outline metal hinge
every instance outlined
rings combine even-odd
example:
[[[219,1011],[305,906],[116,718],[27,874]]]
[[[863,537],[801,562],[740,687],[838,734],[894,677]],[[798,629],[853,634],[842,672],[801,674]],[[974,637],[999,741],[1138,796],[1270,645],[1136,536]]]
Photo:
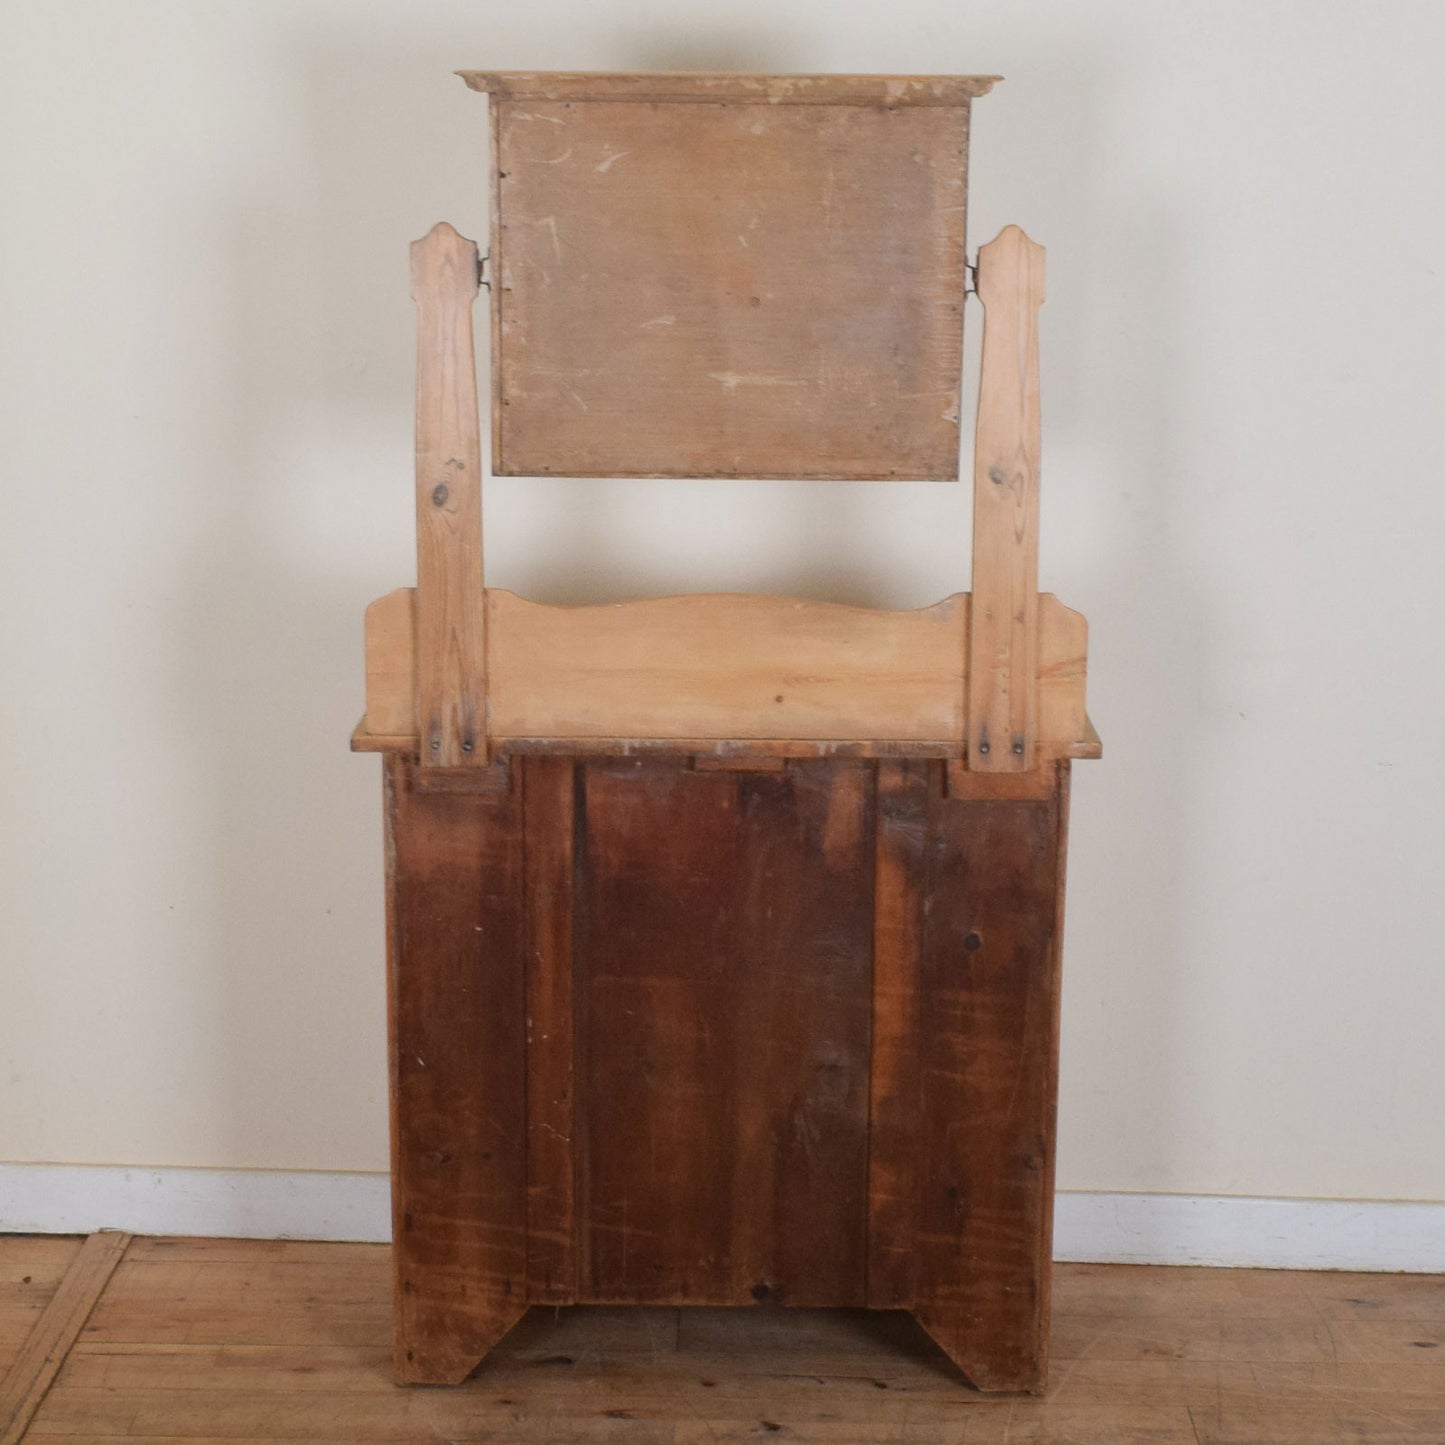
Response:
[[[489,254],[478,253],[478,286],[491,290],[491,281],[488,272]]]

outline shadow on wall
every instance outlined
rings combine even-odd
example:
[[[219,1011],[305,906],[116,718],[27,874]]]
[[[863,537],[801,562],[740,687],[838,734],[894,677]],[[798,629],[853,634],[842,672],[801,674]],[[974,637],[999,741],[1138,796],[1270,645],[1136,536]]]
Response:
[[[449,74],[463,65],[561,67],[582,54],[598,69],[820,69],[801,30],[751,39],[616,34],[564,57],[527,53],[488,16],[488,33],[301,34],[275,57],[275,108],[293,120],[276,170],[259,173],[245,193],[216,195],[205,232],[225,234],[227,291],[218,305],[232,374],[229,432],[215,448],[216,532],[180,585],[190,601],[177,659],[190,695],[189,746],[210,794],[217,931],[205,968],[213,975],[217,1113],[230,1122],[216,1156],[284,1168],[386,1167],[381,852],[376,763],[348,755],[345,740],[362,707],[361,613],[368,600],[414,579],[411,456],[414,322],[406,247],[440,218],[479,239],[487,234],[485,103]],[[1094,709],[1111,751],[1107,782],[1076,811],[1061,1182],[1067,1188],[1070,1137],[1131,1128],[1130,1102],[1101,1097],[1073,1064],[1117,1052],[1120,1017],[1158,1019],[1161,1039],[1186,1023],[1170,1005],[1176,890],[1187,863],[1191,795],[1178,766],[1190,739],[1131,734],[1130,716],[1188,716],[1189,675],[1138,655],[1138,610],[1170,598],[1178,634],[1199,635],[1198,615],[1169,519],[1170,396],[1178,378],[1167,300],[1185,281],[1175,222],[1152,215],[1147,246],[1138,239],[1139,198],[1101,196],[1090,182],[1105,135],[1105,69],[1082,58],[1108,49],[1100,37],[1059,57],[1014,49],[1017,81],[1005,115],[994,96],[976,108],[971,246],[1017,218],[1049,246],[1054,311],[1045,310],[1045,584],[1094,617]],[[488,485],[489,581],[547,601],[566,602],[726,587],[881,605],[917,605],[967,585],[969,489],[907,484],[611,483],[503,479]],[[1128,433],[1133,454],[1110,459],[1149,489],[1148,525],[1123,526],[1089,557],[1049,539],[1067,481],[1049,462],[1110,443],[1110,406],[1149,416]],[[1089,335],[1107,322],[1160,339],[1126,382],[1091,375]],[[1147,1102],[1156,1119],[1178,1114],[1189,1084],[1166,1064],[1170,1087]],[[981,68],[960,41],[926,58],[939,71]],[[1116,252],[1126,221],[1133,240],[1127,267]],[[977,372],[966,376],[964,416],[971,416]],[[1162,1047],[1131,1032],[1125,1048]]]

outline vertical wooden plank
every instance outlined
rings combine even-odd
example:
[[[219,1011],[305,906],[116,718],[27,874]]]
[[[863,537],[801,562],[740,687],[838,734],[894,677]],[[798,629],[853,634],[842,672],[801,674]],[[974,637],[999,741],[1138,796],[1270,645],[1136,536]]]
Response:
[[[1072,765],[1069,759],[1059,759],[1052,768],[1057,778],[1057,808],[1055,821],[1053,885],[1054,905],[1053,958],[1048,980],[1051,992],[1046,1004],[1048,1043],[1039,1107],[1045,1139],[1042,1162],[1036,1244],[1039,1284],[1039,1341],[1036,1379],[1030,1387],[1034,1393],[1043,1393],[1050,1362],[1057,1123],[1062,990],[1062,959]]]
[[[1049,1241],[1057,1068],[1061,784],[1049,797],[1029,799],[952,799],[932,790],[933,834],[928,889],[936,904],[926,914],[919,965],[922,1002],[918,1035],[923,1104],[916,1138],[920,1171],[914,1314],[977,1387],[984,1390],[1042,1390],[1046,1368]]]
[[[1044,250],[1013,225],[979,251],[977,287],[986,312],[982,348],[980,395],[975,438],[973,566],[970,630],[967,754],[970,769],[987,772],[1025,772],[1033,768],[1037,728],[1037,568],[1040,431],[1037,311],[1044,298]]]
[[[528,1296],[533,1303],[571,1304],[577,1297],[574,1198],[574,1152],[575,1144],[573,988],[573,858],[575,762],[571,759],[535,757],[517,762],[523,783],[526,844],[525,906],[527,917],[527,1108]]]
[[[418,308],[416,443],[417,556],[416,633],[417,716],[423,765],[456,766],[488,763],[485,700],[485,618],[482,563],[480,442],[471,314],[479,283],[477,247],[443,222],[411,247],[412,294]]]
[[[398,1088],[398,1063],[402,1032],[400,973],[401,959],[401,901],[398,888],[397,865],[398,799],[408,788],[412,765],[403,753],[386,753],[382,759],[387,1028],[391,1228],[392,1337],[393,1373],[399,1384],[409,1379],[402,1366],[415,1364],[415,1350],[409,1341],[411,1313],[404,1309],[404,1297],[411,1290],[404,1241],[408,1232],[406,1184],[407,1161],[403,1158],[403,1142],[411,1137],[408,1123],[403,1117],[404,1104]],[[410,1349],[412,1360],[405,1359]]]
[[[526,1309],[525,1029],[522,819],[517,789],[504,793],[417,791],[408,760],[388,757],[388,777],[394,1246],[396,1278],[396,1374],[401,1383],[455,1383],[462,1380]]]
[[[129,1244],[131,1235],[120,1232],[101,1232],[87,1238],[0,1384],[0,1445],[18,1445]]]
[[[579,1203],[583,1205],[581,1298],[589,1302],[736,1303],[727,1290],[733,1190],[731,1071],[740,1002],[728,946],[735,848],[736,778],[728,774],[689,775],[665,763],[585,763],[576,957],[579,1098],[584,1114]]]
[[[586,1111],[578,1193],[583,1235],[582,1297],[595,1302],[862,1304],[865,1291],[864,1254],[872,823],[868,764],[816,761],[773,774],[696,772],[675,764],[622,762],[586,765],[584,851],[578,861],[579,1096]]]
[[[757,1182],[763,1183],[764,1160],[772,1166],[771,1209],[764,1216],[739,1193],[734,1202],[767,1226],[758,1269],[745,1273],[734,1263],[732,1290],[756,1298],[758,1281],[781,1303],[801,1306],[861,1305],[866,1301],[867,1135],[875,766],[868,763],[815,760],[791,765],[781,775],[745,774],[738,778],[741,895],[735,902],[735,919],[745,918],[746,980],[752,996],[765,1010],[738,1043],[739,1108],[751,1112],[758,1136],[750,1153],[739,1152],[746,1182],[748,1158],[759,1160]]]
[[[918,1186],[916,1148],[917,1125],[922,1102],[917,1064],[919,1016],[918,963],[921,946],[923,876],[928,819],[927,782],[930,763],[885,761],[878,763],[868,1201],[868,1305],[873,1308],[909,1308],[913,1302],[913,1268]]]

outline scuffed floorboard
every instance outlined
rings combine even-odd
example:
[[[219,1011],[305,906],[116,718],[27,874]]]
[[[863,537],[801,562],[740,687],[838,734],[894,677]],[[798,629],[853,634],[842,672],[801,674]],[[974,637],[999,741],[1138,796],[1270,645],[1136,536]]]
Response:
[[[390,1382],[389,1249],[380,1245],[136,1238],[103,1291],[24,1438],[70,1442],[373,1441],[637,1442],[642,1445],[780,1441],[844,1445],[968,1445],[974,1442],[1223,1445],[1437,1442],[1445,1438],[1445,1277],[1066,1265],[1055,1268],[1052,1383],[1044,1399],[980,1398],[915,1325],[902,1315],[839,1310],[616,1308],[534,1309],[460,1389],[400,1389]],[[7,1363],[16,1355],[16,1320],[38,1323],[80,1241],[15,1237],[0,1241],[0,1340]]]

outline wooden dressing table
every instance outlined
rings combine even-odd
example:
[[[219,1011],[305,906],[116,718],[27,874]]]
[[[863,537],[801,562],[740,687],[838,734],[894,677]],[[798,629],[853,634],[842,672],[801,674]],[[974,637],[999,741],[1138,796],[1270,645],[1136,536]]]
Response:
[[[496,474],[956,480],[959,464],[969,107],[992,77],[465,74],[489,99],[494,158],[490,257],[443,224],[412,248],[418,320],[417,582],[366,611],[367,710],[352,747],[384,753],[398,1380],[460,1382],[532,1303],[854,1306],[911,1311],[979,1389],[1039,1391],[1046,1375],[1062,907],[1070,761],[1100,753],[1084,710],[1086,624],[1037,584],[1039,425],[1037,310],[1043,298],[1043,250],[1011,227],[979,252],[976,277],[985,325],[976,435],[972,590],[915,611],[890,612],[769,596],[699,595],[581,607],[547,607],[482,583],[480,435],[471,314],[482,281],[491,299],[491,465]]]

